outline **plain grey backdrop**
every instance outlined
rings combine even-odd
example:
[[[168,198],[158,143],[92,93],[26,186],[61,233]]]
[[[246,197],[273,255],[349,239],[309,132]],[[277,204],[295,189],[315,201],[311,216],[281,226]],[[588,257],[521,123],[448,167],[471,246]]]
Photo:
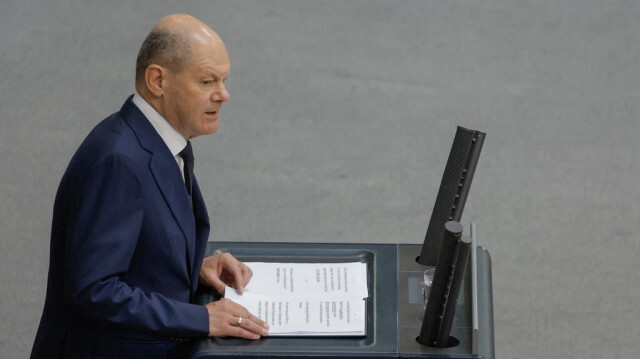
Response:
[[[0,269],[2,279],[0,309],[0,358],[27,358],[41,314],[45,294],[52,206],[57,186],[73,152],[93,126],[120,107],[133,90],[134,63],[140,43],[157,19],[174,12],[188,12],[209,24],[223,37],[229,49],[232,70],[228,83],[232,99],[222,107],[219,133],[195,139],[196,171],[213,220],[212,240],[239,241],[361,242],[420,243],[423,239],[457,124],[488,133],[463,217],[464,225],[476,221],[479,242],[491,252],[493,264],[496,355],[500,358],[619,358],[636,357],[640,348],[639,202],[640,152],[640,2],[634,0],[324,1],[70,1],[2,0],[0,7]]]

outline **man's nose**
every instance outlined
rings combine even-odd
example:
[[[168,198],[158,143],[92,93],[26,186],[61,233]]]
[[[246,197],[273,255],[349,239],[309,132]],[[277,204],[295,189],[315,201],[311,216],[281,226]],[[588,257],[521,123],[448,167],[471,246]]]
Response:
[[[230,95],[226,88],[226,86],[222,85],[220,89],[212,94],[212,101],[215,102],[225,102],[229,100]]]

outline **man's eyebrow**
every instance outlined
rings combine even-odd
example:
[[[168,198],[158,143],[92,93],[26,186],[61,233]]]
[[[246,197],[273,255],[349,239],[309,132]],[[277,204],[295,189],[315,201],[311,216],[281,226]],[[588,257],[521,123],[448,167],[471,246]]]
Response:
[[[228,73],[223,76],[217,75],[215,73],[211,73],[210,75],[215,78],[218,79],[223,80],[227,80],[229,78],[229,74]]]
[[[203,76],[216,78],[217,79],[227,79],[229,76],[229,74],[222,74],[224,75],[217,74],[213,71],[205,71],[204,73],[203,71]]]

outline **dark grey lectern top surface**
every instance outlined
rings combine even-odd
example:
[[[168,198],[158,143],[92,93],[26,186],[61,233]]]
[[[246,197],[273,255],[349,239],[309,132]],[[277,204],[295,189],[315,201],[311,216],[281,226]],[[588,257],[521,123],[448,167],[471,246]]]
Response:
[[[493,318],[491,312],[483,331],[478,336],[478,330],[473,328],[470,296],[471,280],[466,279],[459,303],[452,333],[461,343],[453,348],[433,348],[420,345],[415,339],[419,334],[425,302],[420,300],[420,281],[425,267],[416,263],[415,259],[420,253],[420,245],[324,243],[210,242],[207,248],[208,255],[218,252],[229,252],[242,261],[279,262],[296,262],[301,263],[322,262],[329,263],[361,261],[367,264],[367,279],[369,291],[367,306],[366,335],[353,337],[267,337],[254,341],[235,338],[212,338],[199,341],[194,345],[191,358],[291,358],[299,357],[330,358],[360,358],[367,357],[390,358],[493,358]],[[480,256],[489,275],[489,287],[481,301],[483,306],[489,306],[492,312],[490,268],[488,252]],[[212,290],[201,289],[198,302],[205,303],[217,299]]]

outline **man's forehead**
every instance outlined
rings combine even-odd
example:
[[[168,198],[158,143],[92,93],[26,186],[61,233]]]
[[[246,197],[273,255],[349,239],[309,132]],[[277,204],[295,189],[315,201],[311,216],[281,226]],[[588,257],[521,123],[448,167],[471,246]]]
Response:
[[[194,56],[194,60],[192,63],[192,65],[200,69],[205,70],[220,71],[224,71],[229,68],[230,65],[228,57],[226,54],[213,53],[209,53],[209,55],[204,54],[201,56]]]
[[[209,62],[218,65],[228,64],[229,62],[228,53],[225,45],[220,41],[208,41],[204,43],[197,41],[192,41],[191,46],[193,54],[194,63],[203,62]]]
[[[216,63],[208,59],[207,59],[194,63],[190,67],[191,71],[199,76],[204,76],[225,77],[229,75],[230,69],[230,65],[228,61],[225,63]]]

